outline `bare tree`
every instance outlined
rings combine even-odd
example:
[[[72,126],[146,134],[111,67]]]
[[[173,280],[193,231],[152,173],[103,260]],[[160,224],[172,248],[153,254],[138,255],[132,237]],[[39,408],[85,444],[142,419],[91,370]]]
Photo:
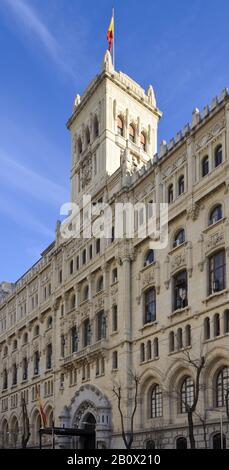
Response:
[[[195,413],[196,415],[199,419],[202,425],[203,429],[204,438],[205,448],[206,449],[208,448],[207,435],[207,429],[206,416],[206,412],[203,417],[196,409]]]
[[[134,418],[137,408],[138,391],[140,380],[139,376],[136,375],[138,374],[131,373],[132,378],[134,383],[134,404],[130,419],[130,430],[128,431],[125,430],[124,420],[124,416],[122,406],[122,388],[120,384],[118,385],[114,385],[113,388],[113,392],[115,397],[117,398],[118,408],[121,420],[121,426],[122,438],[124,442],[126,449],[131,449],[134,437]]]

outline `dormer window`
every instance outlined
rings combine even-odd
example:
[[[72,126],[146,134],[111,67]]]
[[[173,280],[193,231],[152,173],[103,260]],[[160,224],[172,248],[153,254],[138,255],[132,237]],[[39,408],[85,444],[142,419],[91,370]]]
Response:
[[[133,125],[131,124],[129,127],[129,139],[131,142],[135,142],[135,129]]]
[[[124,136],[123,135],[124,131],[123,118],[120,116],[118,116],[117,121],[117,131],[118,135]]]

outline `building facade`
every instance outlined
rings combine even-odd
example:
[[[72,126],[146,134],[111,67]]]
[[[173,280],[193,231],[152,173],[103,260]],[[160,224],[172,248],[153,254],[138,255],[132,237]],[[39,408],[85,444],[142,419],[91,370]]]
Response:
[[[90,442],[83,437],[57,437],[56,446],[68,448],[98,447],[103,448],[124,448],[118,402],[113,389],[120,391],[125,430],[128,434],[135,401],[135,377],[139,380],[135,418],[133,448],[176,448],[189,446],[186,404],[192,404],[196,380],[196,366],[204,356],[205,364],[200,376],[200,392],[194,422],[194,433],[197,447],[218,447],[221,435],[224,446],[229,444],[226,409],[229,386],[229,161],[229,96],[227,88],[201,112],[193,110],[192,121],[167,144],[163,140],[157,155],[157,126],[162,114],[157,107],[152,85],[146,92],[128,76],[113,69],[110,54],[106,51],[101,72],[89,85],[82,96],[76,96],[72,115],[67,124],[72,140],[71,191],[72,202],[83,208],[83,195],[90,193],[94,209],[98,202],[109,203],[113,211],[116,203],[146,203],[147,211],[143,215],[141,209],[135,213],[134,226],[137,234],[144,219],[152,216],[152,202],[166,202],[169,208],[168,245],[162,249],[152,249],[150,237],[119,238],[115,237],[115,221],[109,238],[84,237],[64,239],[58,221],[55,241],[43,252],[39,261],[15,283],[11,293],[2,297],[0,308],[0,447],[20,447],[23,423],[21,399],[25,399],[29,418],[31,435],[27,446],[38,446],[41,421],[37,397],[39,391],[47,418],[47,425],[61,426],[96,430]],[[100,214],[93,213],[95,225]],[[44,444],[50,446],[49,438],[44,438]]]

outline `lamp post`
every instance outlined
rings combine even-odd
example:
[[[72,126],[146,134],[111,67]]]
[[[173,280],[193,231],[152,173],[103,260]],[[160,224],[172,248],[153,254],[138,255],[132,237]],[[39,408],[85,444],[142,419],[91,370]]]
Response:
[[[209,409],[205,411],[212,411],[218,413],[220,413],[220,441],[221,445],[220,443],[220,448],[223,449],[223,412],[222,410],[218,410],[213,408],[209,408]]]

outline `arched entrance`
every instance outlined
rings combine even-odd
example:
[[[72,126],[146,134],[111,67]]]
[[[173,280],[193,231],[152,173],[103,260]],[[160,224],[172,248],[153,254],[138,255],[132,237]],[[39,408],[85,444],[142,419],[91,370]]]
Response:
[[[179,437],[178,439],[177,437],[176,444],[176,449],[187,449],[187,439],[184,437]]]
[[[81,436],[80,439],[79,445],[80,449],[95,449],[96,445],[95,433],[96,425],[96,420],[93,414],[89,412],[84,416],[82,421],[81,424],[82,429],[83,429],[92,433],[87,436]]]
[[[226,449],[226,437],[224,433],[221,437],[221,433],[218,433],[213,436],[213,449]]]

